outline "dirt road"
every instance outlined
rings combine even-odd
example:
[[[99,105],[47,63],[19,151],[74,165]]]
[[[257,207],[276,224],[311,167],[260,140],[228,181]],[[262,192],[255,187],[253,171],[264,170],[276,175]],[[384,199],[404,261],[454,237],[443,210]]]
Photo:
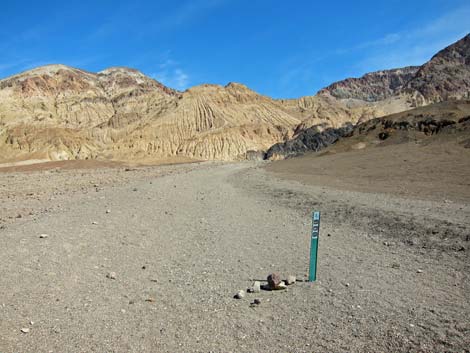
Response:
[[[470,262],[469,258],[470,210],[468,203],[426,201],[394,197],[386,195],[346,191],[278,179],[254,163],[209,164],[136,170],[131,178],[114,178],[121,170],[46,173],[42,171],[25,174],[1,174],[0,182],[6,190],[12,182],[19,193],[24,188],[30,191],[12,201],[2,193],[3,203],[19,210],[34,208],[32,215],[11,219],[0,228],[0,352],[364,352],[368,351],[461,352],[470,347]],[[283,291],[249,294],[242,300],[232,299],[235,293],[250,286],[253,279],[264,279],[272,270],[304,279],[308,265],[310,213],[314,208],[322,211],[318,281],[312,285],[302,281]],[[73,189],[74,180],[103,180],[99,187]],[[31,206],[29,193],[36,194],[52,185],[62,190],[51,189]],[[249,306],[256,297],[261,300],[260,306]],[[47,203],[47,212],[42,208],[41,203]]]

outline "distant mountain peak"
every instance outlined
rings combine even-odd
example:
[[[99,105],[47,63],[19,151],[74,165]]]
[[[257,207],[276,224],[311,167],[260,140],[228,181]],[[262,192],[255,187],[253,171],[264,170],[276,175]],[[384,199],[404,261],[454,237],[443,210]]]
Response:
[[[98,72],[98,75],[106,75],[120,73],[138,75],[145,76],[142,72],[136,69],[127,67],[119,66],[115,66],[117,67],[110,67]]]

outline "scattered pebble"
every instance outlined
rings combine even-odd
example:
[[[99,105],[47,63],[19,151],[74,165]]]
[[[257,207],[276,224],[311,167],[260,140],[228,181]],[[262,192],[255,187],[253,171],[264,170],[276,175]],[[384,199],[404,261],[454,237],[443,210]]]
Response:
[[[151,297],[148,298],[144,300],[147,302],[155,302],[155,298]]]
[[[106,215],[107,214],[111,213],[111,210],[107,209],[106,211]]]
[[[21,331],[23,333],[29,333],[30,331],[30,329],[28,328],[21,328],[20,332]]]
[[[243,290],[239,290],[234,296],[235,299],[241,299],[245,297],[245,291]]]
[[[254,301],[250,303],[250,307],[252,307],[252,308],[257,306],[261,304],[261,300],[257,298],[255,299],[254,300]]]
[[[260,292],[261,288],[261,283],[259,281],[255,281],[252,286],[248,290],[249,293],[256,293]]]
[[[106,276],[107,278],[115,280],[113,279],[116,279],[116,273],[114,272],[109,272]]]
[[[44,239],[44,238],[48,238],[49,235],[47,234],[41,234],[40,233],[39,238]]]
[[[95,221],[94,222],[93,220],[92,225],[97,225],[99,223]]]
[[[350,286],[350,283],[345,283],[345,286],[348,287]]]
[[[289,275],[285,281],[286,286],[287,285],[291,285],[296,283],[296,277],[292,275]]]
[[[423,270],[419,269],[418,268],[417,273],[423,273]]]

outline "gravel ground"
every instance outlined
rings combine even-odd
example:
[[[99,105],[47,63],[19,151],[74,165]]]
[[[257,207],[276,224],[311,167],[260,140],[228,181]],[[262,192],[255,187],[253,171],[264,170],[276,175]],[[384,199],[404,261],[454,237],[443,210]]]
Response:
[[[336,189],[279,179],[254,163],[223,164],[204,163],[188,165],[138,168],[127,172],[121,167],[90,170],[42,170],[25,173],[0,173],[2,207],[0,237],[0,352],[401,352],[466,352],[470,346],[470,264],[468,247],[470,234],[470,207],[468,202],[444,202]],[[240,301],[232,297],[237,291],[251,286],[253,279],[264,279],[272,270],[304,280],[308,265],[310,213],[314,208],[323,211],[319,248],[318,281],[313,284],[301,281],[283,291],[248,294]],[[261,305],[249,306],[255,298],[260,299]]]

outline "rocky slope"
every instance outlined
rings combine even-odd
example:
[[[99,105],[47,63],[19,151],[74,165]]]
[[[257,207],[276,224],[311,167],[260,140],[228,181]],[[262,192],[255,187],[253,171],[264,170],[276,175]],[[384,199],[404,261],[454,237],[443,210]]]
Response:
[[[462,39],[440,51],[429,61],[420,67],[416,66],[374,72],[366,74],[359,78],[350,78],[336,82],[319,91],[317,95],[326,96],[331,96],[338,99],[344,99],[361,100],[367,102],[378,102],[397,95],[407,95],[413,98],[415,107],[451,99],[469,99],[470,83],[470,33]]]
[[[410,67],[399,69],[380,71],[367,74],[360,78],[352,78],[337,82],[319,91],[316,96],[303,98],[292,102],[284,103],[291,109],[297,102],[297,109],[302,111],[303,120],[292,140],[274,145],[266,153],[267,158],[274,159],[280,159],[290,156],[294,156],[309,151],[317,151],[336,141],[348,132],[347,123],[362,123],[374,118],[386,116],[435,103],[452,100],[470,99],[470,34],[437,53],[432,59],[420,67]],[[330,124],[325,125],[325,119],[316,119],[320,100],[335,101],[335,104],[327,104],[326,108],[331,114],[336,113],[343,118],[335,118],[339,125]],[[345,107],[346,111],[338,111],[338,107]],[[346,129],[338,129],[342,125]],[[440,109],[440,113],[447,114]]]
[[[470,88],[470,35],[440,52],[419,69],[415,67],[377,72],[335,83],[312,96],[286,100],[276,100],[260,95],[241,84],[231,83],[225,86],[213,85],[202,85],[180,92],[167,87],[136,70],[117,67],[94,73],[61,65],[49,65],[18,74],[0,81],[0,164],[31,160],[99,159],[144,161],[189,159],[204,160],[234,160],[262,154],[273,145],[282,144],[293,138],[298,140],[329,128],[334,129],[407,110],[413,107],[449,99],[468,97]]]
[[[413,79],[409,81],[402,90],[403,92],[414,96],[417,106],[452,99],[470,99],[470,33],[460,40],[437,53],[433,58],[419,69]]]
[[[334,83],[318,92],[319,95],[330,95],[339,99],[356,99],[371,102],[376,102],[390,97],[394,95],[402,89],[406,83],[412,79],[420,68],[416,66],[402,68],[389,70],[385,70],[369,73],[359,78],[350,78]]]
[[[89,158],[128,159],[148,157],[158,159],[179,156],[201,159],[232,159],[242,157],[250,149],[267,149],[270,145],[290,137],[300,121],[296,116],[285,111],[281,104],[269,98],[259,95],[242,85],[232,83],[226,86],[206,85],[193,88],[182,93],[169,88],[135,70],[124,68],[111,68],[96,74],[60,65],[52,65],[29,71],[0,81],[0,115],[2,159],[84,159]]]
[[[340,145],[337,149],[347,150],[362,149],[368,147],[380,146],[384,144],[395,144],[413,141],[417,143],[426,140],[429,136],[444,135],[456,140],[466,148],[470,148],[470,101],[462,100],[460,101],[449,101],[437,103],[403,112],[369,120],[353,127],[351,124],[338,128],[327,128],[323,126],[316,126],[303,130],[292,139],[286,142],[273,145],[266,153],[265,158],[273,160],[283,159],[297,156],[309,151],[318,152],[340,141]]]

